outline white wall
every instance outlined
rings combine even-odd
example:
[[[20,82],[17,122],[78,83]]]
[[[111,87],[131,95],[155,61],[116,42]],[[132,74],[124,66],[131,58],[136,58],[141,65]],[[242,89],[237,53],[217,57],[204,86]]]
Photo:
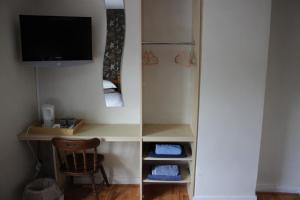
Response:
[[[256,199],[255,192],[257,175],[263,111],[267,63],[271,2],[270,0],[204,0],[203,5],[203,54],[201,80],[200,111],[196,178],[195,199]]]
[[[140,57],[139,42],[139,4],[137,0],[125,0],[126,18],[126,32],[125,45],[122,69],[122,90],[125,103],[125,107],[119,108],[106,108],[104,100],[102,84],[102,75],[103,59],[106,36],[106,13],[104,0],[90,0],[88,3],[81,0],[39,0],[31,9],[22,14],[58,15],[59,16],[92,16],[93,42],[93,52],[94,60],[91,62],[63,62],[61,67],[55,65],[57,63],[32,63],[32,66],[39,66],[40,99],[41,104],[48,103],[56,105],[56,117],[72,117],[81,118],[90,123],[125,123],[136,124],[140,123],[140,78],[141,68],[139,64]],[[137,183],[139,179],[139,166],[135,164],[139,162],[139,143],[102,143],[99,151],[105,155],[105,160],[104,165],[108,173],[110,179],[115,183]],[[45,164],[51,164],[50,162]]]
[[[0,176],[0,199],[15,200],[21,199],[22,192],[25,185],[33,175],[33,160],[27,147],[23,142],[18,141],[17,136],[23,130],[32,122],[36,119],[35,85],[33,68],[21,62],[20,53],[18,27],[18,16],[22,11],[27,10],[31,4],[30,0],[26,4],[19,0],[11,0],[9,1],[0,1],[0,75],[0,91],[1,95],[0,100],[0,147],[1,145],[0,158],[1,167]]]
[[[267,86],[265,104],[263,129],[260,158],[259,172],[257,189],[265,191],[294,192],[300,193],[300,123],[300,92],[299,88],[300,82],[300,58],[299,54],[300,50],[300,11],[300,1],[296,0],[273,0],[270,46]]]
[[[140,73],[141,68],[139,62],[140,58],[139,47],[139,18],[138,5],[137,1],[129,0],[125,1],[126,17],[126,31],[125,46],[123,60],[121,82],[122,80],[122,90],[125,106],[120,108],[106,108],[104,98],[102,84],[102,78],[103,58],[105,46],[106,34],[106,14],[104,0],[91,0],[87,3],[80,0],[63,0],[51,1],[41,0],[38,4],[36,10],[30,14],[73,16],[92,16],[93,42],[93,61],[88,63],[64,63],[68,67],[44,68],[39,70],[40,92],[41,104],[46,103],[55,104],[57,117],[66,117],[71,116],[85,119],[86,121],[96,123],[127,123],[136,124],[140,122]],[[39,62],[38,66],[45,66]]]

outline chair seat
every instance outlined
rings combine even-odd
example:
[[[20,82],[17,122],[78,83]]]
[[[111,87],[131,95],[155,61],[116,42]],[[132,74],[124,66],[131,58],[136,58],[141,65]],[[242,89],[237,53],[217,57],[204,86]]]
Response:
[[[104,155],[100,154],[97,154],[97,159],[96,168],[96,172],[94,169],[94,154],[92,153],[87,153],[86,156],[87,169],[85,171],[84,166],[84,159],[82,154],[81,153],[77,153],[75,154],[76,158],[76,165],[75,167],[73,154],[70,154],[66,156],[68,166],[62,166],[61,169],[63,172],[63,173],[75,175],[78,174],[88,174],[91,172],[92,172],[96,173],[99,169],[100,166],[104,159]]]

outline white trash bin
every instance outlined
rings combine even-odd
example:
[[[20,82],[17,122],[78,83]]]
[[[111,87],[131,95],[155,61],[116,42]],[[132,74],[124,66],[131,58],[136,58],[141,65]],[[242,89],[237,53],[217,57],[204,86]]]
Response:
[[[23,200],[61,200],[63,199],[63,195],[61,191],[55,181],[55,180],[47,178],[43,178],[41,179],[37,179],[27,185],[23,194]]]

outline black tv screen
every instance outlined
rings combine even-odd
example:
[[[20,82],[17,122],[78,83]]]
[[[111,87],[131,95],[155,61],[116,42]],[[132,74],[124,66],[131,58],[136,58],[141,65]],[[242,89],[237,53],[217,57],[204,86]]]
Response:
[[[21,42],[22,48],[22,57],[23,61],[52,61],[75,60],[92,60],[92,45],[91,22],[91,17],[72,17],[48,16],[20,15]]]

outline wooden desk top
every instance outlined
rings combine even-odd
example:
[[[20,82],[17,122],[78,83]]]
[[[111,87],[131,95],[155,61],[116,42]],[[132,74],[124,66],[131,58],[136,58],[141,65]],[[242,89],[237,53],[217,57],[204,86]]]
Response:
[[[40,141],[49,141],[53,139],[51,138],[57,137],[61,137],[71,139],[85,139],[98,138],[103,141],[112,142],[133,142],[141,140],[141,130],[139,124],[102,124],[85,124],[77,133],[73,135],[51,134],[34,134],[23,132],[17,136],[20,140],[29,141],[39,140]]]
[[[189,125],[185,124],[143,124],[143,136],[141,133],[141,126],[138,124],[84,124],[82,128],[76,134],[72,135],[63,135],[59,133],[55,134],[38,134],[28,133],[24,132],[18,135],[18,139],[25,141],[32,141],[36,140],[41,141],[51,141],[55,137],[61,137],[71,139],[85,139],[98,138],[103,141],[112,142],[136,142],[140,141],[151,142],[192,142],[196,140],[196,138],[193,134]]]

